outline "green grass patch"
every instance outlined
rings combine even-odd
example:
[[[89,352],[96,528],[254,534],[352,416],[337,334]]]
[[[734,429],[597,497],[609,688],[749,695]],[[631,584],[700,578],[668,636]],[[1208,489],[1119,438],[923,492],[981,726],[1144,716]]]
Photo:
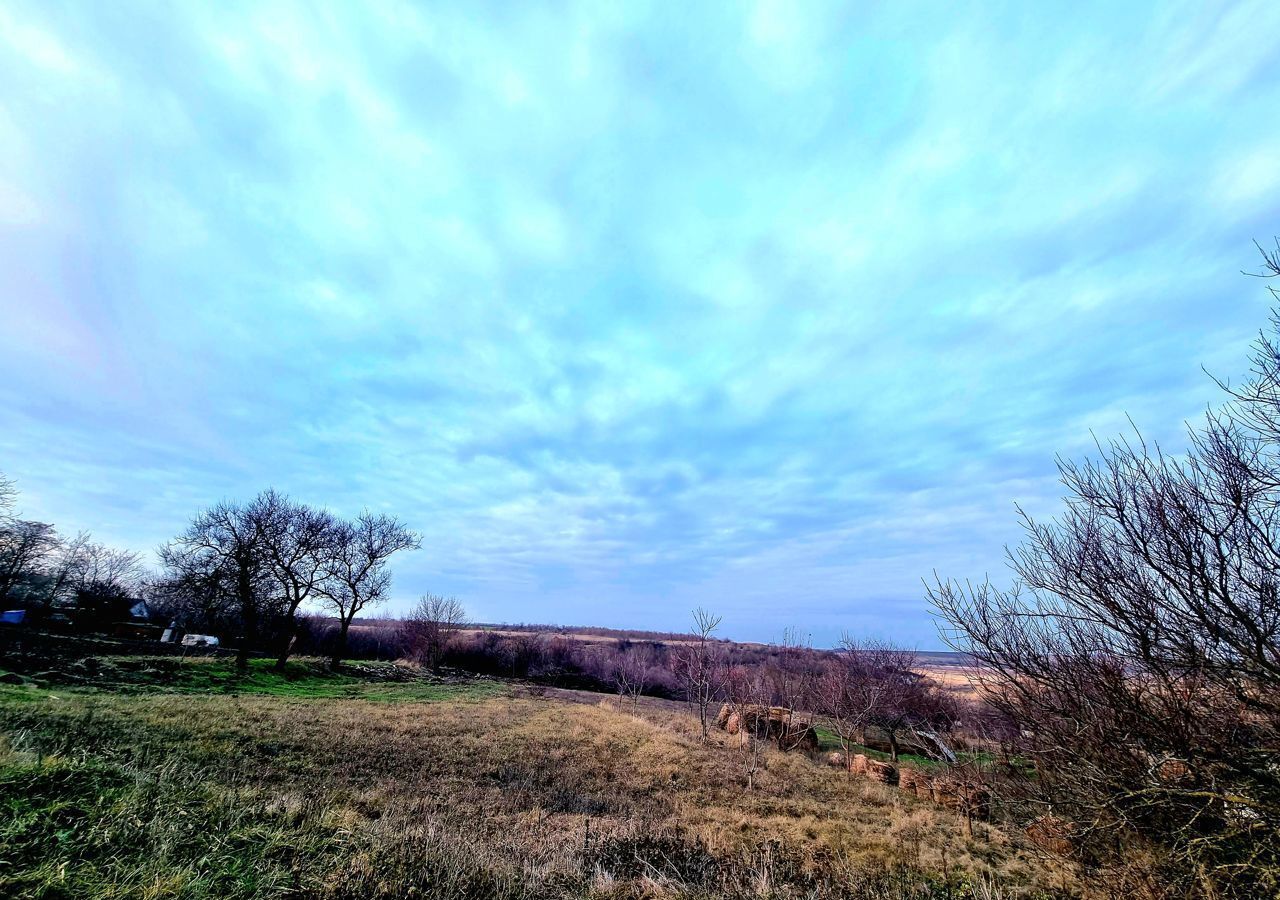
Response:
[[[907,753],[899,753],[898,764],[905,764],[922,769],[942,769],[947,767],[946,763],[917,754]],[[835,751],[844,752],[838,735],[830,729],[819,726],[815,728],[819,739],[819,749],[824,752]],[[863,754],[869,758],[885,762],[892,762],[891,754],[853,743],[848,751],[853,754]],[[961,761],[994,762],[992,754],[960,752],[956,757]]]
[[[100,762],[75,763],[64,760],[20,761],[15,758],[0,766],[0,896],[40,898],[115,898],[149,896],[178,896],[190,898],[237,898],[313,891],[319,884],[315,863],[336,852],[332,831],[301,815],[287,817],[265,807],[245,804],[177,772],[143,773]]]
[[[506,688],[493,681],[441,682],[424,675],[399,670],[391,663],[362,664],[357,674],[326,671],[316,660],[292,660],[280,671],[271,659],[252,659],[246,671],[237,670],[232,661],[224,658],[194,657],[111,657],[102,659],[98,670],[85,682],[65,686],[43,685],[59,691],[108,690],[119,693],[185,693],[231,695],[263,695],[296,699],[362,699],[381,702],[430,702],[446,700],[483,699],[503,694]],[[43,693],[22,685],[0,685],[5,690],[0,696],[27,699],[37,698]]]

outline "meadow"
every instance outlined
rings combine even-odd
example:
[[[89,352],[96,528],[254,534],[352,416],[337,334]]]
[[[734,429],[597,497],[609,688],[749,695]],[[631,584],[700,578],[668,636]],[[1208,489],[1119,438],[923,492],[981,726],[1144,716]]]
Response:
[[[633,706],[604,696],[493,679],[431,676],[409,667],[374,662],[333,674],[315,660],[298,660],[279,674],[257,659],[242,676],[220,658],[122,657],[86,660],[0,685],[0,895],[27,897],[436,897],[451,898],[632,897],[1039,898],[1075,896],[1073,876],[1028,848],[1018,832],[979,822],[969,838],[952,812],[825,765],[822,754],[748,752],[719,731],[704,745],[696,721],[678,704],[645,698]]]

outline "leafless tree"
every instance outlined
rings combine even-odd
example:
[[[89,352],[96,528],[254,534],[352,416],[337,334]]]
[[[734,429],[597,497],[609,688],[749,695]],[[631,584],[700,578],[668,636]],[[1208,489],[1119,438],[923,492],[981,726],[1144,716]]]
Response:
[[[840,740],[848,763],[851,745],[866,742],[867,727],[874,726],[884,730],[892,759],[898,760],[900,735],[905,731],[932,734],[935,729],[949,725],[956,716],[954,704],[919,673],[915,654],[886,642],[859,640],[847,636],[820,678],[818,693],[822,709]]]
[[[295,502],[271,488],[259,495],[249,506],[248,513],[261,524],[263,548],[269,570],[279,586],[281,596],[277,611],[279,622],[279,648],[275,665],[278,670],[284,668],[296,636],[296,618],[298,610],[310,600],[320,595],[335,543],[336,520],[330,513]]]
[[[877,701],[868,718],[868,725],[877,726],[886,733],[892,759],[897,762],[900,751],[899,738],[904,731],[931,730],[948,722],[951,717],[942,697],[919,672],[915,652],[888,644],[866,642],[847,646],[848,651],[861,657],[860,663],[879,684]]]
[[[193,591],[216,591],[221,595],[216,602],[233,609],[240,632],[236,666],[242,670],[247,668],[250,651],[257,644],[262,620],[272,599],[278,596],[278,587],[271,574],[265,534],[266,522],[251,507],[224,501],[198,514],[184,532],[160,549],[160,556],[172,583]]]
[[[1067,495],[1065,511],[1047,523],[1022,514],[1026,540],[1009,554],[1014,577],[1011,587],[940,580],[928,590],[952,645],[974,655],[984,667],[987,701],[1021,725],[1019,750],[1036,763],[1037,777],[1027,784],[1030,802],[1072,822],[1080,854],[1116,863],[1134,849],[1156,854],[1164,866],[1160,877],[1182,896],[1252,897],[1280,890],[1280,616],[1280,327],[1255,345],[1253,376],[1192,431],[1186,454],[1170,455],[1139,437],[1098,446],[1096,459],[1058,462]],[[1264,253],[1265,275],[1280,276],[1280,245]]]
[[[624,647],[618,648],[614,654],[611,668],[613,680],[621,696],[629,698],[633,709],[638,708],[639,702],[652,680],[654,672],[657,667],[653,645],[644,643],[631,643]]]
[[[63,542],[54,527],[48,524],[19,518],[15,511],[18,493],[15,482],[0,473],[0,603],[21,602],[36,605],[48,605],[52,600],[49,588],[49,567],[55,561]]]
[[[60,542],[56,531],[52,525],[33,521],[12,518],[0,526],[0,603],[6,603],[24,596],[40,593],[37,578],[43,576],[46,564],[57,550]]]
[[[697,709],[703,741],[709,741],[710,708],[720,692],[722,669],[714,634],[723,619],[700,607],[693,612],[693,639],[679,646],[674,653],[676,674],[680,678],[687,700]]]
[[[878,677],[873,656],[878,654],[878,648],[871,644],[864,653],[863,647],[847,636],[843,641],[843,649],[830,659],[819,677],[816,691],[817,703],[840,742],[845,759],[846,771],[851,767],[853,746],[862,740],[865,727],[882,704],[882,696],[888,689],[888,684]]]
[[[98,600],[114,608],[136,599],[140,590],[143,574],[140,558],[136,553],[111,548],[93,541],[89,532],[81,532],[71,539],[63,539],[52,525],[20,519],[12,513],[17,493],[12,481],[0,474],[0,602],[12,599],[37,607],[90,607]]]
[[[339,666],[345,653],[348,631],[353,620],[360,611],[384,602],[391,583],[391,574],[387,563],[394,553],[421,546],[419,536],[393,516],[365,511],[355,521],[338,523],[332,531],[332,547],[328,557],[322,595],[339,620],[339,629],[331,660],[334,667]]]
[[[818,709],[818,686],[821,673],[821,659],[801,636],[797,627],[788,627],[784,631],[781,643],[777,646],[773,664],[767,668],[772,698],[788,710],[786,723],[789,728],[813,726]]]
[[[0,527],[7,525],[12,517],[18,494],[16,485],[14,481],[0,472]]]
[[[111,585],[136,596],[145,573],[140,556],[136,552],[114,548],[87,539],[79,543],[78,564],[76,568],[77,589],[81,590],[96,585]]]
[[[86,583],[84,578],[88,549],[91,544],[91,534],[82,531],[70,540],[60,539],[55,549],[48,555],[44,568],[47,579],[45,590],[46,600],[52,606],[69,606],[74,602],[77,591]],[[100,548],[103,552],[107,548]]]
[[[82,539],[75,543],[72,579],[70,583],[76,610],[76,622],[79,627],[102,628],[128,616],[142,594],[145,575],[139,556],[131,551],[115,549],[87,539],[87,535],[80,535]]]
[[[758,665],[742,665],[726,658],[723,662],[724,669],[721,681],[723,693],[738,723],[737,735],[745,756],[747,789],[754,789],[756,777],[764,767],[764,752],[771,738],[775,736],[782,742],[791,731],[790,721],[771,722],[769,713],[771,690],[768,677]]]
[[[458,634],[469,622],[464,606],[457,598],[428,594],[421,597],[402,624],[402,632],[407,654],[411,658],[426,665],[433,671],[438,669],[446,653],[457,638]]]

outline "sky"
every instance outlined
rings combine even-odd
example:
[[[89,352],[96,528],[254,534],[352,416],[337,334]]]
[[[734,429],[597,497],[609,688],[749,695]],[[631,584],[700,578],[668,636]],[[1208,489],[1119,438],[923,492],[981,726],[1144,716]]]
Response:
[[[826,646],[845,633],[940,647],[921,583],[932,575],[1005,579],[1004,547],[1020,537],[1014,504],[1045,517],[1060,506],[1054,454],[1078,457],[1135,421],[1149,437],[1180,447],[1185,422],[1221,398],[1207,373],[1236,379],[1269,308],[1253,245],[1280,232],[1280,3],[509,3],[8,3],[0,4],[0,469],[19,483],[24,514],[150,554],[204,506],[273,487],[346,516],[367,508],[395,513],[423,535],[422,550],[395,559],[394,614],[425,591],[458,595],[477,620],[680,629],[698,605],[722,614],[726,636],[776,641],[788,625]]]

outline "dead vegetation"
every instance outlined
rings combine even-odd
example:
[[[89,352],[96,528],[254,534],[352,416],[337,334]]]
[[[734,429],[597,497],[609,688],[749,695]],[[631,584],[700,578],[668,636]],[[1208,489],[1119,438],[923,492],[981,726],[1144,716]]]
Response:
[[[6,765],[39,772],[50,766],[106,766],[123,785],[160,777],[202,793],[203,802],[248,811],[281,844],[313,847],[274,873],[269,890],[237,893],[222,880],[219,896],[263,896],[288,893],[331,897],[404,896],[416,890],[444,897],[978,897],[1047,897],[1062,881],[1033,854],[986,825],[967,838],[953,813],[865,779],[849,779],[802,754],[766,747],[748,790],[748,755],[723,733],[704,745],[697,719],[668,707],[642,705],[636,714],[604,704],[569,703],[558,697],[393,703],[255,695],[118,694],[80,688],[44,690],[26,686],[0,694],[0,726],[14,744]],[[94,859],[64,859],[55,841],[38,849],[45,858],[0,866],[0,889],[12,892],[37,870],[53,879],[60,866],[94,890],[66,890],[59,896],[112,896],[86,869]],[[158,866],[150,896],[198,895],[199,864]],[[140,818],[142,833],[164,826],[162,810]],[[11,839],[26,820],[16,815],[4,824]],[[132,882],[113,896],[142,896],[144,889]],[[977,894],[976,885],[996,886],[993,893]]]

